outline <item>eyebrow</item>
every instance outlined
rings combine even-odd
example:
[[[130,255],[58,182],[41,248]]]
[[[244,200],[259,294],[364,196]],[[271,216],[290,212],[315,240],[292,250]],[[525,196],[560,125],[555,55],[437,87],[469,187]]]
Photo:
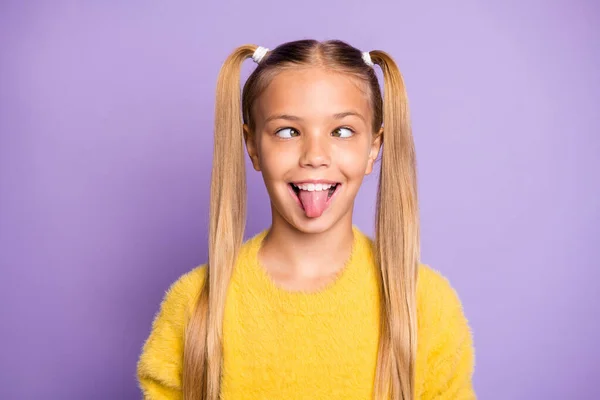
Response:
[[[281,119],[281,120],[296,121],[302,121],[303,119],[297,116],[286,114],[276,114],[278,115],[273,115],[265,119],[265,124],[271,121]],[[355,116],[366,122],[365,118],[359,113],[354,111],[346,111],[342,112],[331,115],[335,119],[342,119],[348,116]]]

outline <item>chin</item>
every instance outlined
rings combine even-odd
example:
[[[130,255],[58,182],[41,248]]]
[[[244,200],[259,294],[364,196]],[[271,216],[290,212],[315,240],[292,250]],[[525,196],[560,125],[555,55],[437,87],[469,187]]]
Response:
[[[308,218],[304,217],[302,220],[298,220],[294,221],[292,225],[297,230],[303,233],[308,234],[319,234],[327,231],[336,225],[337,221],[322,216],[318,218]]]

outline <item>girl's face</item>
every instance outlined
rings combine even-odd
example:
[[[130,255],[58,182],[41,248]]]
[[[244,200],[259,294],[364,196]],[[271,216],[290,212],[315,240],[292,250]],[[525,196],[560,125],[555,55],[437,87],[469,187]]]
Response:
[[[245,138],[249,155],[256,170],[261,171],[272,205],[273,223],[286,222],[302,232],[319,233],[327,230],[342,220],[351,223],[354,201],[364,176],[372,172],[374,162],[380,149],[380,131],[375,136],[372,132],[372,112],[366,85],[351,76],[333,72],[317,67],[287,69],[277,74],[254,104],[253,114],[256,129],[252,132],[244,125]]]

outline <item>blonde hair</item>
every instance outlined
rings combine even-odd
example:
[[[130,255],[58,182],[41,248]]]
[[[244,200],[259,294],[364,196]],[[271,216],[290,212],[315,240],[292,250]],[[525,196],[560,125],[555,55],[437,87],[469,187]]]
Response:
[[[242,93],[240,89],[240,72],[243,61],[251,57],[258,46],[245,45],[238,48],[227,58],[221,69],[217,84],[213,163],[211,178],[209,241],[209,251],[206,280],[185,331],[183,379],[184,400],[215,400],[219,398],[223,357],[222,352],[222,327],[226,294],[236,260],[243,241],[246,218],[246,188],[243,123],[253,127],[252,104],[280,69],[303,65],[318,65],[352,75],[368,84],[373,106],[373,132],[377,133],[383,124],[381,167],[377,197],[375,248],[381,291],[381,327],[374,393],[374,399],[414,400],[414,367],[417,346],[416,287],[420,248],[415,154],[406,93],[401,73],[392,58],[383,51],[370,51],[371,60],[383,71],[384,99],[373,68],[364,62],[361,51],[341,41],[326,41],[302,40],[283,44],[268,53],[247,80]]]

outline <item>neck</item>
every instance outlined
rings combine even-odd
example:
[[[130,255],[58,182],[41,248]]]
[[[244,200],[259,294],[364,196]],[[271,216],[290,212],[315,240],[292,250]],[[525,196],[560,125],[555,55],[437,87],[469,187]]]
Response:
[[[272,225],[264,240],[259,253],[260,261],[267,270],[292,277],[312,279],[331,275],[336,273],[343,267],[350,256],[352,249],[353,239],[351,212],[349,217],[342,218],[325,231],[311,232],[302,231],[290,224],[282,218],[273,218]]]

